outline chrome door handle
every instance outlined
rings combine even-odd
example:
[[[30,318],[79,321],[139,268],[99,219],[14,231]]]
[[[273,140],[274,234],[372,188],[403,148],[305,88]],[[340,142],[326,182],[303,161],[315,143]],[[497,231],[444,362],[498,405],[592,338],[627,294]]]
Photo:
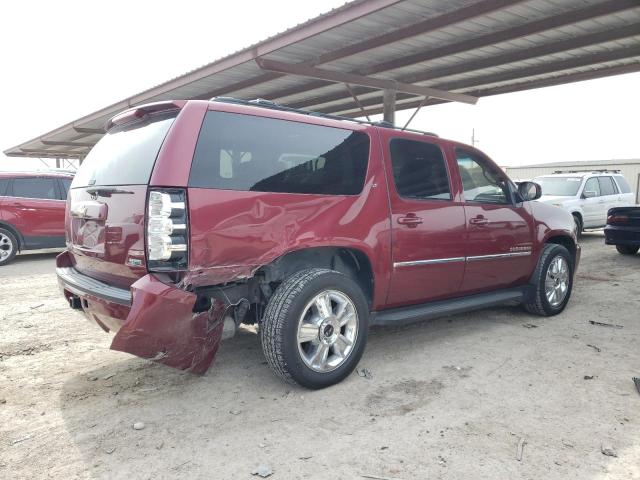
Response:
[[[487,218],[478,216],[480,217],[476,217],[469,220],[469,223],[473,225],[485,225],[489,223],[489,221]]]
[[[409,227],[410,228],[414,228],[423,223],[423,219],[419,217],[418,217],[414,214],[407,214],[406,216],[400,217],[397,219],[397,223],[401,225],[405,225]]]

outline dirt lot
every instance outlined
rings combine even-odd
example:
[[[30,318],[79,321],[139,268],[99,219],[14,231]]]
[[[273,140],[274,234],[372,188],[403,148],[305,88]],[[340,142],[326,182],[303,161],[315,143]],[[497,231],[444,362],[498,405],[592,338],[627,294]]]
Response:
[[[315,393],[283,384],[266,367],[256,333],[247,330],[223,344],[213,368],[202,378],[186,374],[108,349],[110,338],[68,308],[55,287],[53,255],[26,256],[0,271],[0,478],[116,478],[139,479],[184,478],[248,478],[260,463],[271,467],[274,479],[311,478],[361,478],[365,475],[403,479],[464,478],[590,479],[613,478],[640,478],[640,398],[631,378],[640,375],[640,302],[640,255],[625,258],[603,243],[602,234],[594,233],[585,237],[583,258],[572,300],[563,315],[548,319],[531,316],[514,307],[497,308],[401,328],[374,330],[361,365],[370,371],[372,379],[354,374],[340,385]],[[616,449],[617,458],[600,453],[602,443]],[[589,320],[618,324],[624,328],[595,326]],[[516,458],[520,439],[525,441],[520,462]],[[144,422],[144,429],[134,430],[135,422]]]

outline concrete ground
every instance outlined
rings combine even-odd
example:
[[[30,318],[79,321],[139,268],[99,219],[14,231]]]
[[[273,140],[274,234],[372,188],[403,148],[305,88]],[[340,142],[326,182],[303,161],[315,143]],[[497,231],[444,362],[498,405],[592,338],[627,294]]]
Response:
[[[249,330],[224,343],[212,369],[201,378],[107,349],[112,338],[69,309],[57,290],[53,271],[54,255],[23,256],[0,272],[0,478],[252,479],[251,472],[262,463],[271,469],[273,479],[382,478],[407,479],[569,479],[640,478],[640,398],[631,378],[640,375],[640,255],[625,258],[603,242],[602,233],[590,233],[583,240],[583,257],[571,301],[565,313],[553,318],[534,317],[515,307],[496,308],[405,327],[373,330],[360,367],[369,370],[371,379],[355,373],[339,385],[315,393],[287,385],[271,374],[263,358],[258,337]],[[621,328],[590,324],[590,320],[617,325]],[[602,454],[602,447],[613,449],[614,457]],[[139,431],[132,427],[137,421],[145,424]]]

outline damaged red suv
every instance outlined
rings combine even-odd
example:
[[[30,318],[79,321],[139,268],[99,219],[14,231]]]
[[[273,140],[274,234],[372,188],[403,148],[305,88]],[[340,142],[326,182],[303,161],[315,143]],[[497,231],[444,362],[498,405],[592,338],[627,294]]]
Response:
[[[560,209],[533,201],[540,195],[539,185],[524,181],[517,188],[489,158],[475,148],[429,134],[289,109],[266,101],[218,100],[162,102],[127,110],[108,121],[106,134],[86,157],[71,186],[66,217],[67,250],[56,259],[60,286],[71,307],[79,310],[106,331],[115,332],[111,348],[201,374],[211,365],[222,337],[234,333],[240,324],[257,324],[265,356],[273,370],[285,380],[316,389],[339,382],[352,372],[362,355],[371,325],[394,325],[518,300],[535,315],[554,315],[565,309],[580,256],[572,216]]]

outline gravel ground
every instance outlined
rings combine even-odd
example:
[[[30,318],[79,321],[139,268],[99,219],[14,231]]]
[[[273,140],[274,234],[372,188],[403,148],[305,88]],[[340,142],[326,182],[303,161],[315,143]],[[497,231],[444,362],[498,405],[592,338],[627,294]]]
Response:
[[[272,479],[383,478],[404,479],[567,479],[640,478],[640,397],[631,379],[640,375],[639,323],[640,255],[625,258],[603,243],[602,233],[589,233],[583,240],[583,258],[570,304],[564,313],[554,318],[536,318],[515,307],[495,308],[401,328],[374,329],[360,367],[369,370],[370,378],[355,373],[339,385],[314,393],[284,384],[267,369],[255,331],[246,330],[223,344],[214,365],[203,378],[187,374],[107,349],[111,338],[67,307],[56,287],[53,254],[26,256],[0,271],[0,478],[244,479],[261,463],[273,470]],[[617,328],[589,324],[590,320],[621,325]],[[602,454],[602,446],[614,449],[617,457]]]

